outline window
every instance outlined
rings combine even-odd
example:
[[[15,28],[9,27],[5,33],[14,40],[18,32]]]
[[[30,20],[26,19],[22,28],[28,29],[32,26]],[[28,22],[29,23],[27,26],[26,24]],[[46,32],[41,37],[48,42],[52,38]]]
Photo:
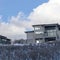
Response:
[[[44,34],[44,32],[40,31],[42,32],[39,31],[36,31],[35,34]]]
[[[56,39],[56,37],[52,37],[50,38],[45,38],[45,42],[51,41],[55,41]]]
[[[35,30],[40,30],[40,28],[39,27],[35,27]]]
[[[36,42],[38,45],[39,41],[39,40],[37,40]]]
[[[49,36],[55,36],[56,34],[56,30],[47,30],[48,37]]]
[[[43,34],[44,32],[43,31],[43,27],[39,26],[41,27],[35,27],[35,34]]]
[[[35,39],[37,44],[40,43],[41,43],[43,42],[43,38],[37,38]]]

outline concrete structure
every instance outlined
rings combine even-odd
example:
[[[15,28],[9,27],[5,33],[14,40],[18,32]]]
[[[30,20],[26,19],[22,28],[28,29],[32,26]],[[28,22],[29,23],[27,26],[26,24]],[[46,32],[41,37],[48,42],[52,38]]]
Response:
[[[0,44],[11,44],[11,40],[4,36],[0,35]]]
[[[34,31],[28,31],[24,32],[27,34],[27,39],[26,43],[28,44],[33,43],[31,44],[35,43],[34,35]]]
[[[42,24],[40,25],[33,25],[34,31],[28,31],[26,32],[27,36],[27,43],[41,43],[45,42],[50,41],[60,40],[60,25],[58,24]]]
[[[26,40],[24,39],[17,39],[19,40],[14,40],[13,44],[26,44]]]

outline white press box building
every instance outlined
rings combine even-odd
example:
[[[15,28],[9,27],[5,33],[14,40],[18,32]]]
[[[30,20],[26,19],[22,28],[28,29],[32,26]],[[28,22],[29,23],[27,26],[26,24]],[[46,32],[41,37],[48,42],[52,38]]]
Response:
[[[28,44],[32,43],[30,44],[41,43],[51,41],[60,40],[60,25],[58,24],[40,24],[36,25],[33,25],[34,30],[32,31],[27,31],[25,32],[27,36],[27,42]]]

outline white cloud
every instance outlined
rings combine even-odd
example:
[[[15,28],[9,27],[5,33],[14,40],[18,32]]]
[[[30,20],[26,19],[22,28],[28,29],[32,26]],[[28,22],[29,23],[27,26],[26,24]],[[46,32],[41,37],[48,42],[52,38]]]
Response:
[[[8,37],[9,38],[13,39],[26,38],[25,33],[23,32],[25,32],[27,27],[31,28],[29,27],[31,26],[29,22],[30,21],[25,20],[24,14],[20,12],[19,12],[17,16],[13,16],[7,21],[9,22],[0,22],[0,35],[3,35]],[[2,21],[2,18],[1,19]]]
[[[37,8],[33,9],[33,12],[31,12],[28,18],[30,19],[33,24],[37,24],[48,23],[60,23],[60,0],[49,0],[48,2],[38,6]]]

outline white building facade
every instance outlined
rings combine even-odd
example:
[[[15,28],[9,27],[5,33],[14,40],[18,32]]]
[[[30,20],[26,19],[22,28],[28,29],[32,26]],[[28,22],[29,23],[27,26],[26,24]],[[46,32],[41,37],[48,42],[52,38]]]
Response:
[[[28,31],[26,32],[27,38],[27,43],[33,43],[31,44],[37,43],[41,43],[51,41],[60,40],[60,25],[58,24],[43,24],[41,25],[33,25],[34,31]]]

